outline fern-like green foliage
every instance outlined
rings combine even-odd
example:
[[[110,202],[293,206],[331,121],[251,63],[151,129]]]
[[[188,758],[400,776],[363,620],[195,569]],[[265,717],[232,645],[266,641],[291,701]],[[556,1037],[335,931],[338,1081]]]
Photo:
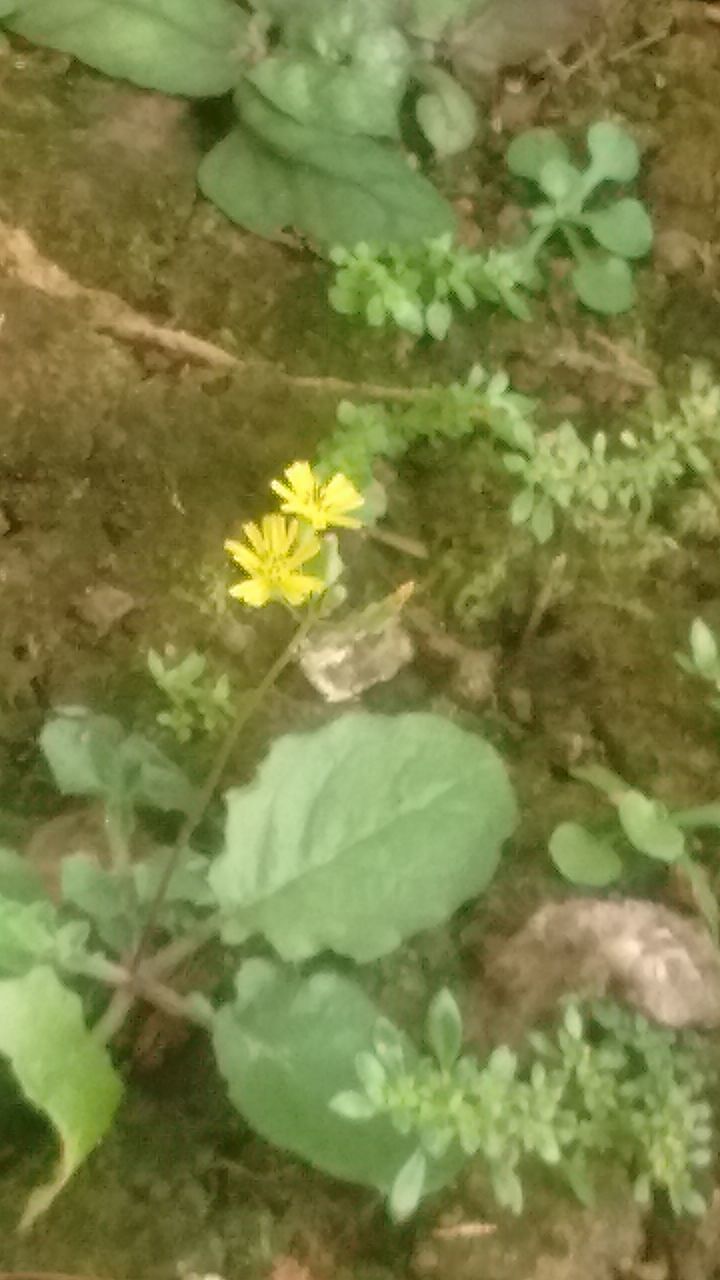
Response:
[[[542,406],[536,400],[513,391],[505,374],[489,375],[477,365],[465,382],[419,390],[405,402],[389,405],[340,403],[335,430],[319,450],[319,466],[326,475],[340,469],[362,489],[370,487],[375,459],[397,460],[414,444],[423,441],[436,446],[482,433],[501,450],[504,464],[520,485],[509,507],[512,524],[526,527],[538,543],[547,542],[561,523],[601,543],[620,541],[648,526],[659,499],[689,475],[712,487],[716,484],[713,459],[720,416],[720,389],[704,364],[693,365],[686,390],[675,397],[658,391],[610,432],[598,432],[586,439],[569,420],[546,431],[541,425]]]
[[[533,1160],[555,1169],[584,1202],[593,1198],[593,1170],[602,1159],[620,1165],[632,1177],[635,1198],[645,1205],[656,1192],[665,1195],[675,1213],[702,1213],[706,1203],[696,1184],[697,1172],[712,1161],[711,1109],[706,1097],[710,1081],[696,1040],[650,1024],[643,1017],[609,1002],[567,1003],[560,1026],[551,1034],[532,1032],[518,1054],[500,1045],[482,1065],[472,1056],[461,1056],[462,1023],[452,994],[444,990],[434,1000],[428,1016],[427,1039],[433,1054],[408,1065],[402,1042],[390,1024],[382,1023],[376,1031],[374,1047],[357,1060],[359,1087],[337,1096],[331,1105],[342,1115],[359,1121],[385,1115],[401,1133],[417,1137],[417,1149],[398,1174],[390,1199],[397,1217],[407,1216],[416,1206],[432,1166],[457,1150],[485,1161],[498,1203],[518,1213],[523,1205],[522,1172]]]

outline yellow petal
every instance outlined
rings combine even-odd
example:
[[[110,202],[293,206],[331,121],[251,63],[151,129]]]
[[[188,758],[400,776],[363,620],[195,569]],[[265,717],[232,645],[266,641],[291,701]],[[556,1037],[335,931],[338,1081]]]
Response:
[[[363,497],[349,480],[341,473],[337,473],[326,485],[324,491],[324,500],[327,506],[342,511],[349,511],[359,508],[363,503]]]
[[[303,539],[295,549],[286,558],[286,565],[288,569],[292,570],[315,558],[322,551],[322,544],[313,534]]]
[[[233,585],[228,591],[231,596],[252,607],[261,607],[268,603],[271,596],[270,588],[264,580],[253,578],[246,582]]]
[[[243,543],[233,540],[226,540],[225,544],[225,548],[235,562],[241,566],[248,574],[253,574],[259,571],[261,567],[261,560],[252,550]]]
[[[266,551],[264,538],[257,524],[250,522],[243,525],[243,532],[246,538],[261,557]]]
[[[310,463],[299,461],[290,465],[285,471],[285,475],[290,487],[301,500],[306,502],[314,499],[317,484]]]
[[[322,592],[325,588],[325,583],[317,576],[294,573],[289,573],[283,576],[280,585],[280,591],[289,604],[298,605],[307,600],[310,596]]]

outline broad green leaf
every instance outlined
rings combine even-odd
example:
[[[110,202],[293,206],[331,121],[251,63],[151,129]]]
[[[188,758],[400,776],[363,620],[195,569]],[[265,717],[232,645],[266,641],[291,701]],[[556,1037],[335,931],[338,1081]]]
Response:
[[[573,822],[565,822],[556,827],[550,838],[549,850],[552,861],[564,878],[575,884],[596,887],[603,887],[616,882],[622,873],[622,862],[610,841],[601,839],[593,835],[581,825]]]
[[[389,1208],[392,1219],[397,1222],[404,1222],[415,1212],[421,1199],[427,1176],[427,1159],[422,1151],[416,1150],[405,1163],[396,1176],[391,1189],[389,1200]]]
[[[621,127],[611,122],[602,121],[589,126],[587,137],[588,147],[591,158],[591,171],[596,184],[605,179],[624,183],[632,180],[637,174],[639,167],[639,152],[633,138]]]
[[[524,132],[513,139],[506,153],[506,162],[512,173],[520,177],[529,179],[539,184],[544,165],[551,160],[558,160],[568,164],[570,160],[570,153],[565,143],[552,129],[536,128]]]
[[[241,968],[237,981],[238,1000],[217,1010],[212,1035],[219,1069],[226,1082],[231,1101],[257,1132],[279,1147],[291,1151],[333,1176],[388,1191],[396,1174],[414,1147],[413,1141],[398,1135],[387,1116],[377,1116],[361,1123],[343,1117],[330,1107],[332,1100],[357,1084],[355,1060],[370,1047],[379,1012],[355,982],[326,971],[306,978],[263,961],[249,961]],[[417,1056],[403,1036],[408,1063],[411,1067]]]
[[[649,215],[639,200],[629,198],[620,200],[611,206],[585,214],[582,221],[602,247],[624,258],[633,259],[642,257],[650,251],[653,239],[653,228]]]
[[[665,812],[661,805],[635,790],[628,790],[618,799],[617,807],[620,823],[627,837],[636,850],[649,856],[668,863],[676,861],[685,854],[685,838],[682,831]]]
[[[446,1069],[451,1068],[459,1056],[462,1046],[463,1032],[462,1019],[459,1007],[451,992],[446,987],[434,997],[429,1008],[427,1020],[427,1039],[440,1066]]]
[[[419,96],[416,106],[416,114],[420,127],[437,154],[442,157],[452,156],[468,148],[476,136],[478,125],[477,110],[471,97],[452,75],[436,67],[430,67],[422,78],[422,83],[429,90]]]
[[[164,812],[185,812],[194,799],[194,790],[183,771],[150,741],[139,734],[126,735],[120,723],[109,716],[95,715],[81,708],[58,713],[47,722],[40,735],[40,744],[59,790],[66,795],[101,796],[122,808],[125,802],[154,808]]]
[[[406,75],[395,75],[379,81],[376,73],[369,69],[327,63],[310,56],[277,55],[263,59],[246,77],[273,106],[302,124],[329,128],[338,133],[393,138],[399,137],[398,109],[406,86]]]
[[[129,948],[135,940],[138,921],[137,905],[132,884],[126,875],[102,866],[91,856],[80,853],[65,857],[62,862],[61,879],[62,898],[92,920],[102,941],[117,954]]]
[[[202,191],[230,217],[253,229],[263,226],[263,235],[282,226],[294,226],[323,244],[353,247],[363,240],[381,243],[419,242],[455,229],[455,214],[427,179],[412,169],[399,149],[369,138],[345,136],[341,139],[332,130],[302,125],[276,110],[247,83],[238,88],[236,98],[246,129],[232,133],[233,142],[218,154],[215,147],[200,165],[199,178]],[[266,200],[271,201],[269,214],[263,206]]]
[[[299,961],[329,948],[363,963],[387,953],[417,931],[437,925],[487,886],[497,866],[501,844],[515,826],[515,799],[503,765],[493,748],[479,737],[438,716],[416,713],[392,717],[350,712],[314,733],[285,736],[275,743],[252,786],[229,791],[224,849],[212,866],[209,879],[219,905],[226,913],[226,938],[235,942],[261,932],[284,959]]]
[[[619,314],[630,309],[635,301],[635,291],[631,269],[623,259],[614,256],[598,259],[588,258],[573,270],[571,279],[577,295],[586,307],[597,312],[610,315]]]
[[[63,51],[106,74],[167,93],[202,97],[220,95],[232,89],[238,81],[247,47],[247,15],[231,0],[121,0],[17,0],[5,26],[31,42]]]
[[[5,847],[0,846],[0,898],[10,899],[20,903],[29,903],[47,898],[41,878],[28,859]]]
[[[0,1053],[6,1058],[21,1089],[31,1105],[46,1115],[59,1135],[61,1146],[60,1161],[51,1182],[31,1193],[20,1227],[26,1229],[45,1211],[109,1128],[123,1092],[106,1050],[95,1041],[85,1025],[81,1000],[75,993],[64,987],[51,969],[40,966],[19,978],[0,981]]]
[[[538,181],[543,191],[554,204],[562,204],[574,198],[573,208],[577,208],[581,205],[582,173],[574,164],[558,157],[552,157],[542,165],[539,176]]]

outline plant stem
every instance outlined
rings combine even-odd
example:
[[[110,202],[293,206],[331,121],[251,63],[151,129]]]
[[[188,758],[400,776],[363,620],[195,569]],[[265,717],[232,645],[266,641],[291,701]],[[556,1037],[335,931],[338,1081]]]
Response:
[[[143,930],[130,963],[131,971],[136,972],[163,905],[172,876],[188,843],[205,814],[242,730],[254,714],[291,660],[315,619],[315,612],[309,607],[296,632],[244,703],[238,715],[228,731],[194,803],[187,814],[169,854],[155,894],[149,906]]]

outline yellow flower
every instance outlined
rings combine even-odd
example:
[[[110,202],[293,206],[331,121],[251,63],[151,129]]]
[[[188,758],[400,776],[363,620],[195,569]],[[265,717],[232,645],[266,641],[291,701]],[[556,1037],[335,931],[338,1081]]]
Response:
[[[342,473],[338,473],[325,483],[318,482],[308,462],[295,462],[285,470],[286,484],[276,480],[271,483],[272,490],[282,498],[281,511],[303,518],[317,531],[324,531],[330,526],[357,528],[361,526],[361,521],[347,514],[363,505],[363,497]]]
[[[318,555],[321,549],[321,542],[308,531],[300,532],[297,520],[287,520],[284,516],[274,514],[263,517],[260,528],[256,523],[243,524],[243,532],[249,546],[235,540],[226,540],[225,547],[233,559],[248,575],[248,580],[234,585],[229,590],[230,595],[251,607],[260,607],[272,600],[281,600],[293,606],[300,605],[325,589],[325,583],[320,577],[300,572],[301,567]]]

